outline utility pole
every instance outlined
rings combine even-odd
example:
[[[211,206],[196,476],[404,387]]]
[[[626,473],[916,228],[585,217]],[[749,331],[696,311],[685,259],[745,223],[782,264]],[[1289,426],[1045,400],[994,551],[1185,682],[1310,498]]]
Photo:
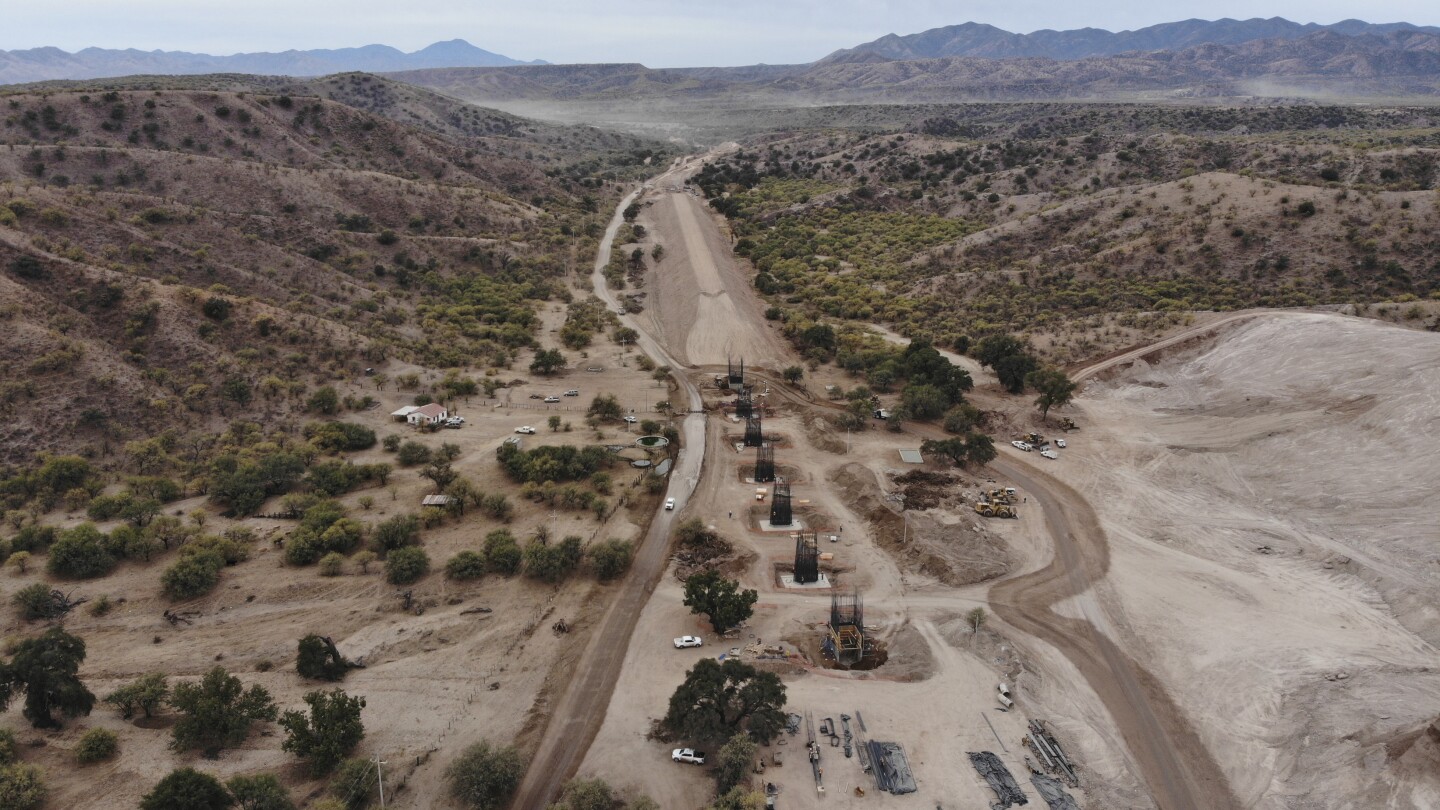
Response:
[[[374,760],[377,770],[377,781],[381,810],[385,809],[385,797],[383,785],[383,770],[382,766],[388,762],[380,760],[377,752]]]

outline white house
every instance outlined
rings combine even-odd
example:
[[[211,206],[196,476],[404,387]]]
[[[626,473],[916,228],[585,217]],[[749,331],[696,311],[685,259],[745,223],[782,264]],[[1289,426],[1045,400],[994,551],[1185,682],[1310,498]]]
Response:
[[[413,425],[430,424],[437,424],[448,418],[448,410],[443,406],[436,403],[431,403],[413,410],[406,416],[407,422]]]

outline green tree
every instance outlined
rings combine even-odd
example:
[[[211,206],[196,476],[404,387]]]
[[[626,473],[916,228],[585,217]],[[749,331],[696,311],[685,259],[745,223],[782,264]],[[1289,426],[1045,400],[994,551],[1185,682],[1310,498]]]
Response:
[[[557,432],[561,429],[562,420],[560,416],[556,415],[551,415],[547,421],[549,427],[552,432]]]
[[[513,535],[505,529],[498,529],[487,534],[484,545],[484,554],[489,572],[510,576],[518,572],[523,561],[523,553]]]
[[[1021,341],[1010,335],[997,334],[988,336],[980,340],[976,347],[974,357],[982,366],[994,368],[1003,358],[1022,354],[1027,350]]]
[[[706,614],[715,631],[721,633],[747,620],[752,614],[754,605],[759,596],[754,589],[740,590],[738,581],[727,579],[714,569],[707,569],[687,577],[684,588],[684,605],[691,608],[693,614]]]
[[[339,800],[339,806],[351,810],[359,810],[370,807],[378,792],[378,783],[379,779],[376,765],[368,760],[360,758],[351,758],[343,762],[335,771],[329,785],[330,794]]]
[[[234,798],[239,810],[295,810],[295,806],[284,787],[273,774],[259,774],[254,776],[240,775],[234,776],[226,782],[226,787]]]
[[[1042,410],[1042,418],[1048,418],[1048,411],[1053,407],[1062,407],[1070,402],[1077,386],[1061,369],[1043,369],[1028,373],[1024,384],[1040,393],[1035,402],[1036,407]]]
[[[758,747],[748,733],[740,732],[732,736],[718,752],[716,774],[719,793],[724,794],[736,786],[746,782],[754,766]]]
[[[604,780],[596,778],[587,780],[573,779],[563,787],[559,801],[549,806],[548,810],[613,810],[617,802],[613,790]]]
[[[82,579],[92,578],[104,575],[114,568],[117,560],[104,549],[105,536],[91,523],[83,523],[62,533],[58,540],[51,546],[47,569],[52,576]]]
[[[161,579],[164,592],[171,600],[180,600],[194,598],[209,593],[218,582],[220,570],[224,567],[224,558],[217,553],[208,551],[183,556],[162,574]]]
[[[224,810],[234,805],[234,798],[214,776],[186,767],[172,771],[141,799],[140,810]]]
[[[744,786],[736,786],[726,793],[718,797],[708,810],[764,810],[766,803],[765,796]]]
[[[783,730],[786,689],[776,674],[758,670],[734,657],[721,662],[711,658],[702,658],[687,673],[685,679],[672,695],[666,716],[662,719],[663,727],[682,738],[712,742],[729,739],[738,733],[747,732],[758,740],[767,743]]]
[[[955,434],[965,434],[971,432],[978,423],[982,415],[979,409],[968,403],[962,403],[955,406],[945,413],[943,427],[947,432]]]
[[[39,810],[44,803],[46,791],[39,769],[30,765],[15,763],[13,764],[0,764],[0,806],[9,810]]]
[[[90,714],[96,698],[77,677],[78,669],[87,656],[84,641],[56,626],[39,637],[20,641],[9,662],[0,663],[0,712],[7,708],[19,689],[25,693],[23,715],[35,728],[59,728],[61,724],[52,717],[56,711],[69,718]]]
[[[524,551],[524,569],[526,576],[550,583],[556,583],[566,578],[572,573],[583,557],[582,540],[577,535],[564,538],[559,544],[550,545],[537,538],[526,544]]]
[[[623,410],[614,394],[596,395],[587,410],[587,415],[601,419],[608,420],[618,419],[623,415]]]
[[[400,446],[397,455],[397,460],[403,466],[412,466],[428,462],[432,456],[428,447],[418,442],[411,440]]]
[[[633,558],[634,548],[631,541],[612,538],[592,545],[586,549],[586,555],[590,568],[598,579],[603,580],[612,579],[624,573],[629,568]]]
[[[89,730],[83,735],[77,744],[75,751],[77,761],[81,764],[89,764],[111,758],[115,755],[118,749],[118,737],[114,732],[104,728],[95,727]]]
[[[471,810],[498,810],[518,786],[527,766],[523,755],[514,746],[494,747],[487,741],[480,741],[466,748],[446,769],[452,796]]]
[[[419,517],[413,514],[402,514],[393,516],[375,526],[372,536],[372,541],[377,550],[388,553],[413,544],[418,541],[421,525]]]
[[[178,751],[199,748],[207,758],[216,758],[221,750],[242,743],[254,722],[275,720],[276,707],[267,690],[256,684],[246,690],[240,680],[218,666],[210,670],[199,683],[183,683],[175,686],[170,702],[182,715],[173,729],[171,747]]]
[[[793,384],[797,383],[804,377],[804,370],[799,366],[793,365],[784,369],[782,375],[786,382]]]
[[[306,694],[304,700],[309,707],[309,714],[297,711],[287,711],[280,717],[280,725],[287,731],[287,737],[281,748],[304,760],[312,777],[319,777],[333,770],[364,737],[364,728],[360,717],[366,701],[361,697],[351,697],[340,689],[328,692],[317,691]]]
[[[408,546],[391,552],[385,559],[385,568],[387,580],[390,584],[401,585],[413,583],[428,573],[430,564],[428,556],[423,549],[413,546]]]
[[[296,671],[302,677],[314,680],[337,681],[342,680],[351,668],[349,664],[330,640],[315,634],[310,634],[301,638],[297,645],[297,654]]]
[[[327,385],[316,390],[308,399],[306,405],[307,410],[326,415],[334,415],[339,409],[340,399],[335,389]]]
[[[994,460],[997,455],[993,440],[988,434],[972,433],[966,436],[967,454],[967,462],[972,465],[983,466]]]
[[[531,372],[547,376],[552,375],[557,371],[564,368],[566,362],[563,354],[557,349],[542,349],[537,352],[529,367]]]
[[[944,413],[946,408],[950,406],[950,401],[941,389],[932,385],[918,385],[912,384],[905,387],[901,393],[901,399],[902,409],[918,419],[933,419]]]
[[[481,578],[486,572],[486,561],[483,555],[473,550],[463,550],[450,559],[445,566],[446,578],[458,581],[467,581]]]
[[[152,717],[169,698],[169,688],[165,674],[160,673],[148,673],[118,689],[103,700],[119,711],[123,719],[130,721],[138,710],[147,718]]]
[[[966,614],[966,621],[970,626],[973,633],[978,633],[987,618],[987,614],[983,607],[976,607]]]
[[[1038,368],[1039,363],[1033,356],[1026,354],[1020,354],[1005,357],[998,361],[994,368],[999,381],[1009,393],[1018,394],[1023,392],[1027,376]]]

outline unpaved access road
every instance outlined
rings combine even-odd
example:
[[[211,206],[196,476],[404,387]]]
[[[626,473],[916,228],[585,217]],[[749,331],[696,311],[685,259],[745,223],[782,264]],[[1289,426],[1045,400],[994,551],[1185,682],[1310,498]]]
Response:
[[[1161,810],[1229,810],[1240,806],[1218,764],[1163,686],[1098,628],[1111,625],[1093,593],[1093,585],[1105,579],[1109,566],[1108,542],[1099,520],[1086,500],[1068,486],[1028,464],[1002,455],[989,466],[1033,495],[1041,506],[1055,551],[1049,564],[1034,572],[996,583],[989,592],[990,605],[1000,619],[1023,633],[1055,647],[1077,668],[1110,714],[1152,799]],[[773,389],[800,407],[841,408],[832,402],[809,402],[782,385]],[[926,438],[943,439],[949,436],[935,426],[907,423],[905,431]],[[1055,612],[1054,605],[1074,597],[1086,618],[1067,618]],[[1184,342],[1221,325],[1213,323],[1170,338],[1165,345]],[[1107,364],[1118,364],[1154,351],[1143,347],[1110,359]],[[1252,317],[1253,313],[1233,316],[1228,321]]]
[[[704,459],[705,422],[699,390],[680,374],[676,378],[686,392],[691,412],[682,423],[683,444],[671,476],[667,494],[677,499],[676,511],[660,510],[637,551],[630,571],[594,633],[563,695],[555,704],[543,736],[511,805],[516,810],[543,809],[556,799],[564,782],[575,772],[600,727],[639,616],[666,567],[673,522],[697,484]],[[599,247],[592,279],[596,294],[612,308],[618,306],[606,287],[603,272],[624,211],[639,192],[631,193],[620,202]],[[676,365],[658,344],[642,331],[639,346],[659,364]]]

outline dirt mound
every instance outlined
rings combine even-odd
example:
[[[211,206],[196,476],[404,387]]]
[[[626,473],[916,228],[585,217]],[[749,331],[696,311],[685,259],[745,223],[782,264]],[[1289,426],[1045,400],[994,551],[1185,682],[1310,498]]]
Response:
[[[850,508],[866,519],[878,545],[891,554],[903,569],[926,575],[952,586],[962,586],[1000,577],[1010,571],[1010,555],[1002,542],[982,526],[964,523],[950,527],[924,512],[910,511],[908,531],[899,516],[883,499],[877,477],[871,470],[857,463],[850,463],[831,473],[830,480],[840,490]]]

